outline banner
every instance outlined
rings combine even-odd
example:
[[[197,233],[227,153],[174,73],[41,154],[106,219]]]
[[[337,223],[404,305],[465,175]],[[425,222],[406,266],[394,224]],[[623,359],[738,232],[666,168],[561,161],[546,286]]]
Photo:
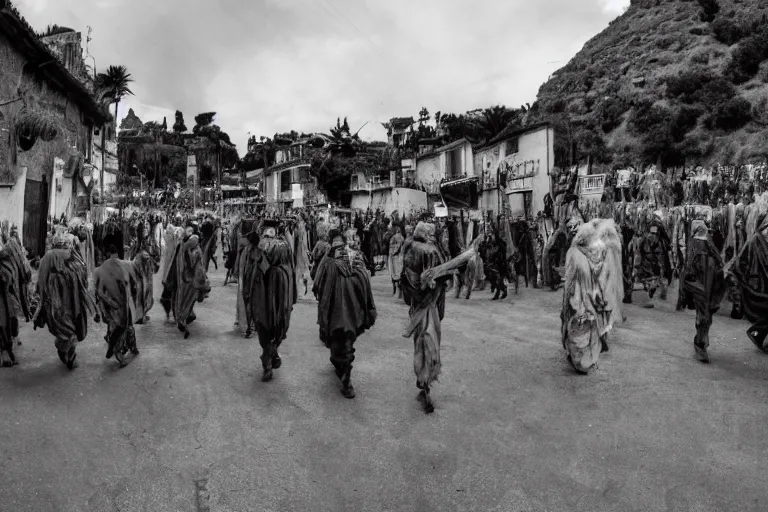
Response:
[[[434,207],[435,217],[438,218],[444,218],[448,217],[448,208],[442,203],[435,203]]]

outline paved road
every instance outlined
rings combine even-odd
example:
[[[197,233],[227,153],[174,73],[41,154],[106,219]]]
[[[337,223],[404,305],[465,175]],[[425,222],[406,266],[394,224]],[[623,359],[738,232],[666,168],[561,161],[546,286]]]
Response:
[[[746,324],[718,314],[712,330],[711,366],[703,366],[692,357],[693,312],[674,313],[672,300],[649,311],[633,304],[628,310],[629,321],[615,335],[597,373],[586,377],[572,374],[559,347],[559,293],[525,289],[501,303],[489,301],[490,292],[475,293],[470,301],[449,299],[443,330],[443,377],[433,390],[437,411],[428,417],[420,410],[412,367],[412,343],[401,336],[407,317],[406,306],[392,299],[385,275],[374,277],[374,292],[379,312],[377,327],[358,341],[354,380],[358,396],[351,401],[341,397],[327,351],[317,338],[315,303],[303,298],[297,306],[275,381],[262,384],[258,343],[233,334],[235,287],[221,288],[222,273],[214,273],[211,299],[199,306],[191,338],[185,341],[156,304],[151,324],[137,328],[141,356],[123,370],[105,359],[104,326],[96,326],[78,349],[80,367],[71,373],[59,362],[49,333],[24,328],[19,367],[0,370],[2,449],[0,453],[1,511],[355,511],[766,511],[768,488],[763,479],[768,459],[768,356],[759,353],[745,337]]]

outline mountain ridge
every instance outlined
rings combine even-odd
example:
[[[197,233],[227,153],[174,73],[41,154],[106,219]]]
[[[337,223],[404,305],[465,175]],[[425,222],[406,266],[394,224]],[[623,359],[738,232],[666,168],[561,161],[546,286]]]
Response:
[[[540,87],[532,121],[551,121],[560,136],[555,158],[560,166],[589,157],[595,162],[611,166],[652,164],[671,165],[695,165],[740,164],[768,159],[768,21],[768,2],[761,0],[632,0],[626,12],[614,19],[607,28],[589,40],[577,54]]]

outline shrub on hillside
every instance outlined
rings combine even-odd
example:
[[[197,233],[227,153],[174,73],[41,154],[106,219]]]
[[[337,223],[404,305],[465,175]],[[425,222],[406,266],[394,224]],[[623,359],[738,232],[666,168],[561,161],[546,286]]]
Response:
[[[611,98],[601,103],[598,109],[598,115],[603,132],[608,133],[612,131],[621,124],[623,116],[628,109],[628,107],[625,102],[618,98]]]
[[[712,25],[713,34],[716,40],[728,46],[735,44],[741,40],[744,37],[744,33],[741,27],[729,19],[720,17],[721,18],[716,19]]]
[[[735,96],[736,91],[733,85],[727,80],[720,76],[715,75],[708,70],[699,68],[666,78],[665,82],[667,86],[666,93],[667,97],[676,99],[688,104],[701,104],[705,106],[712,107],[722,104]]]
[[[720,10],[719,3],[715,0],[698,0],[699,5],[701,6],[702,10],[700,14],[700,19],[705,22],[709,23],[713,21]]]
[[[696,127],[699,118],[703,112],[700,108],[687,105],[681,105],[676,111],[670,127],[672,137],[675,142],[682,142],[689,131]]]
[[[760,64],[768,58],[768,26],[763,26],[757,32],[742,40],[734,51],[731,60],[727,65],[725,73],[734,84],[741,84],[747,82],[757,74],[759,70]]]
[[[752,117],[751,113],[752,109],[751,103],[742,97],[736,97],[723,104],[718,106],[711,115],[707,123],[709,127],[727,131],[734,131],[739,129],[751,121]]]

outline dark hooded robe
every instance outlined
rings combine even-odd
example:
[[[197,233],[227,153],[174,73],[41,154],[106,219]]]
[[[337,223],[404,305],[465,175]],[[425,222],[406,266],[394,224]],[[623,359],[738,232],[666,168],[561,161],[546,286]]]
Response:
[[[331,247],[319,264],[312,290],[318,301],[318,320],[321,339],[331,351],[331,362],[334,366],[337,376],[343,381],[344,391],[350,388],[349,384],[355,351],[354,344],[357,338],[376,323],[377,313],[365,262],[360,253],[349,248],[343,243]],[[328,237],[332,240],[339,236],[333,233]]]
[[[95,303],[88,289],[86,265],[79,253],[72,245],[72,241],[62,241],[61,237],[57,236],[51,249],[41,259],[38,273],[37,292],[39,296],[39,304],[34,321],[35,328],[47,326],[49,331],[55,338],[55,343],[60,359],[71,369],[75,368],[76,350],[76,342],[84,340],[88,330],[88,317],[96,313]]]
[[[668,255],[670,240],[663,225],[659,221],[655,220],[649,224],[649,230],[638,242],[635,253],[635,266],[637,278],[645,285],[649,292],[651,299],[659,286],[664,290],[664,284],[661,278],[666,278],[668,283],[671,278],[672,268]],[[650,231],[655,227],[656,233]]]
[[[19,318],[23,317],[26,321],[30,321],[31,315],[28,293],[28,284],[31,278],[31,269],[17,238],[11,233],[0,250],[0,366],[11,366],[17,363],[13,351],[13,342],[19,333]]]
[[[244,267],[243,286],[242,292],[249,326],[253,325],[257,332],[262,350],[262,361],[265,374],[280,366],[278,351],[280,344],[286,337],[290,325],[291,313],[297,299],[297,292],[293,251],[288,241],[281,237],[259,237],[252,233],[247,237],[251,248],[245,250],[243,255],[247,262]]]
[[[210,284],[204,268],[203,255],[199,245],[199,239],[197,235],[185,236],[178,245],[168,273],[163,284],[164,288],[161,301],[167,314],[173,312],[179,330],[185,333],[185,338],[189,336],[187,326],[196,319],[193,309],[196,302],[202,302],[210,291]]]
[[[756,232],[746,243],[739,254],[732,271],[741,292],[741,306],[745,317],[753,324],[747,332],[750,339],[761,350],[768,352],[768,344],[766,340],[768,336],[768,240],[764,233],[768,226],[768,215],[765,215],[758,223]]]
[[[124,364],[122,356],[129,350],[138,355],[135,332],[133,325],[138,319],[143,319],[138,306],[144,299],[140,297],[142,291],[141,284],[141,279],[136,276],[133,263],[114,258],[110,258],[95,270],[94,278],[96,305],[107,328],[106,340],[108,345],[107,359],[115,355],[120,364]]]
[[[707,349],[709,345],[709,330],[711,326],[713,314],[718,311],[721,302],[726,292],[726,284],[723,270],[724,266],[720,253],[710,239],[702,239],[706,230],[703,221],[694,221],[692,228],[694,235],[688,245],[686,262],[680,277],[680,291],[681,297],[679,301],[685,307],[696,310],[696,335],[694,339],[694,345],[699,359],[708,363]]]

